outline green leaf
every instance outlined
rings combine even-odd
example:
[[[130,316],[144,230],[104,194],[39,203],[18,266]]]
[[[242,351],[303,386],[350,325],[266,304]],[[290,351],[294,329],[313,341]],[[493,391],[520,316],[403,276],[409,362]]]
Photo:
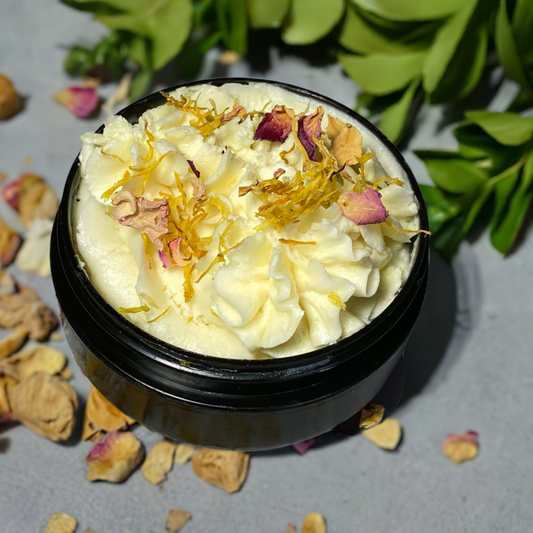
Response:
[[[376,95],[384,95],[404,88],[414,79],[419,76],[426,56],[425,52],[415,52],[398,56],[394,55],[384,55],[378,54],[366,56],[358,56],[347,54],[339,54],[339,60],[347,74],[355,80],[366,92]]]
[[[397,21],[426,20],[440,19],[448,16],[459,10],[464,3],[464,0],[363,0],[351,0],[357,5],[369,11],[386,19]]]
[[[101,3],[104,3],[121,11],[133,13],[145,10],[150,7],[153,0],[100,0]],[[76,0],[81,3],[86,0]]]
[[[96,19],[112,29],[123,29],[151,39],[152,43],[152,62],[155,70],[161,69],[179,52],[189,33],[191,25],[192,7],[191,0],[153,0],[146,9],[133,13],[105,16],[97,15]]]
[[[288,19],[282,33],[282,38],[285,43],[293,45],[303,45],[313,43],[326,36],[340,20],[344,12],[344,0],[292,0]]]
[[[515,6],[513,14],[512,25],[513,33],[516,46],[518,52],[524,62],[529,64],[533,63],[533,46],[531,45],[533,32],[533,3],[529,0],[516,0]]]
[[[132,80],[130,87],[129,96],[130,102],[133,102],[146,95],[152,78],[152,71],[148,70],[141,70],[136,74]]]
[[[467,0],[462,2],[462,6],[460,10],[455,13],[437,33],[435,40],[429,51],[423,74],[424,78],[423,82],[424,90],[428,93],[432,93],[437,87],[446,71],[451,60],[458,47],[462,37],[473,14],[476,6],[476,0]]]
[[[148,43],[145,37],[138,36],[133,36],[133,37],[129,44],[128,53],[129,58],[138,65],[140,66],[142,70],[150,70],[151,65],[150,62],[150,56]]]
[[[517,146],[527,142],[533,137],[533,117],[523,117],[516,113],[508,112],[469,111],[465,113],[466,117],[479,126],[489,135],[501,144],[508,146]]]
[[[402,96],[399,101],[389,107],[382,112],[379,126],[381,130],[392,142],[396,142],[402,133],[404,129],[414,96],[418,87],[420,84],[420,79],[414,79],[411,83]]]
[[[226,47],[242,55],[246,54],[247,46],[247,41],[248,27],[246,7],[246,0],[217,0],[216,4],[219,24],[219,27],[222,33],[222,39]]]
[[[255,29],[268,28],[279,28],[288,12],[290,0],[271,0],[267,1],[263,0],[248,0],[248,11],[250,23],[250,26]]]
[[[486,183],[489,178],[488,172],[484,169],[477,166],[472,162],[461,158],[456,154],[434,151],[415,151],[415,154],[422,159],[425,164],[431,178],[438,187],[450,193],[457,194],[471,193],[480,189]]]
[[[70,76],[74,76],[83,75],[96,64],[93,52],[81,46],[73,46],[71,49],[65,61],[64,66],[65,69]]]
[[[430,230],[432,234],[436,234],[441,228],[444,223],[458,215],[461,210],[461,204],[452,198],[439,188],[421,184],[419,186],[421,191],[427,208]]]
[[[396,41],[390,40],[381,32],[374,30],[358,13],[354,6],[349,4],[347,7],[347,12],[339,40],[340,44],[352,52],[363,54],[374,54],[399,55],[413,51],[417,47],[402,44]]]
[[[519,55],[513,34],[513,29],[508,17],[506,4],[506,0],[500,0],[500,5],[497,13],[495,27],[495,34],[494,36],[497,50],[503,67],[507,76],[516,81],[527,91],[532,91],[531,85]]]
[[[467,213],[462,227],[462,233],[466,236],[469,230],[470,230],[482,209],[488,199],[492,193],[494,188],[493,182],[489,180],[485,184],[481,190],[476,194],[467,211],[465,212]]]
[[[431,235],[431,242],[434,248],[438,250],[445,259],[451,260],[455,254],[459,245],[465,236],[466,235],[463,229],[466,217],[466,212],[462,212],[457,216],[446,222],[443,225],[437,233]]]

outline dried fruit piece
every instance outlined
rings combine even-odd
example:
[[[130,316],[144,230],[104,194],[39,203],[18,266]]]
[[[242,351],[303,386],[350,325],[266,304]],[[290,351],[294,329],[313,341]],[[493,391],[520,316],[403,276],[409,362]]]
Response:
[[[8,375],[20,381],[29,376],[38,372],[45,372],[51,375],[60,374],[66,364],[66,357],[60,352],[53,348],[45,346],[34,346],[18,352],[14,355],[0,362],[0,374]]]
[[[86,87],[70,87],[62,91],[57,92],[52,95],[55,101],[66,108],[79,118],[86,118],[95,112],[100,102],[100,98],[94,88]]]
[[[381,194],[374,189],[368,188],[363,193],[349,192],[342,193],[338,199],[338,203],[341,208],[342,214],[358,225],[377,224],[385,221],[388,215],[386,209],[381,200]]]
[[[385,410],[384,406],[376,404],[371,404],[362,409],[361,414],[359,425],[360,428],[367,429],[381,422],[383,418]]]
[[[47,220],[39,219],[33,221],[29,228],[24,242],[16,257],[16,264],[20,270],[27,272],[34,272],[43,277],[50,275],[51,271],[50,266],[50,243],[53,224],[52,220]]]
[[[16,231],[6,224],[4,220],[0,216],[0,265],[4,267],[12,263],[20,247],[22,240]]]
[[[38,372],[27,377],[17,384],[7,389],[8,399],[11,406],[13,418],[19,421],[36,433],[53,441],[66,440],[71,434],[75,421],[75,417],[78,404],[76,394],[70,385],[59,378],[43,372]]]
[[[264,140],[274,142],[284,142],[291,131],[295,116],[293,110],[283,105],[282,106],[276,105],[271,112],[266,113],[256,130],[254,136],[254,140]]]
[[[77,526],[77,521],[71,516],[67,514],[63,513],[57,513],[52,515],[48,523],[46,528],[45,533],[73,533]]]
[[[388,419],[364,431],[363,435],[378,447],[389,450],[395,450],[401,439],[402,431],[398,420],[389,417]]]
[[[454,463],[458,464],[476,457],[478,452],[479,445],[478,438],[478,433],[472,430],[468,430],[461,434],[452,434],[447,437],[444,442],[441,449],[442,453],[451,459]]]
[[[292,445],[295,450],[301,455],[305,454],[308,449],[315,445],[316,441],[316,439],[312,438],[307,440],[306,440]]]
[[[164,440],[154,445],[148,454],[142,466],[141,470],[145,478],[152,483],[156,485],[164,481],[168,472],[172,469],[173,462],[176,445],[168,441]]]
[[[0,73],[0,120],[5,120],[17,114],[22,108],[23,103],[21,98],[18,94],[11,80]]]
[[[301,116],[298,120],[298,128],[297,135],[308,156],[311,161],[317,161],[315,154],[316,145],[314,139],[318,140],[322,137],[321,123],[324,111],[322,106],[318,106],[316,112],[312,114]]]
[[[142,461],[144,454],[143,448],[141,442],[130,432],[121,432],[116,430],[108,433],[101,437],[89,453],[86,458],[88,468],[87,477],[88,481],[101,480],[117,483],[120,483],[129,477],[129,476]]]
[[[34,174],[22,174],[18,179],[7,184],[3,189],[2,196],[7,203],[18,212],[23,226],[26,230],[34,220],[45,219],[53,219],[57,210],[58,204],[58,200],[55,191],[46,183],[42,177]]]
[[[187,444],[178,444],[174,456],[174,463],[181,465],[185,464],[191,459],[195,452],[197,448],[193,445]]]
[[[27,338],[28,334],[27,329],[23,326],[17,326],[7,337],[3,338],[0,342],[0,361],[4,359],[13,353],[19,348],[23,345]]]
[[[112,404],[93,386],[90,390],[85,411],[82,435],[82,440],[93,439],[101,436],[101,432],[109,432],[115,430],[125,429],[129,426],[135,423],[135,420],[127,416]]]
[[[192,466],[195,473],[202,479],[207,482],[215,485],[230,493],[238,491],[244,482],[247,474],[249,461],[249,454],[239,451],[217,450],[206,448],[202,448],[197,454],[192,457]]]
[[[166,528],[169,533],[176,533],[181,530],[186,523],[191,519],[191,515],[188,511],[175,509],[171,509],[168,514],[166,524]]]
[[[302,524],[302,533],[326,533],[326,523],[324,518],[320,514],[316,513],[310,513],[304,520]]]

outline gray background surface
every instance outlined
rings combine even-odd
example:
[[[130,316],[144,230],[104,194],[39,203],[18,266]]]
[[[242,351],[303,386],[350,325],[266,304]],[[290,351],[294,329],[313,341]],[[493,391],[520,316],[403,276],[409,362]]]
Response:
[[[42,533],[53,512],[68,512],[79,521],[79,533],[90,527],[97,533],[163,533],[167,513],[172,507],[190,510],[194,519],[182,530],[187,533],[236,532],[284,532],[288,521],[298,525],[310,511],[325,515],[329,532],[524,532],[533,530],[532,438],[533,426],[530,405],[533,398],[532,315],[533,235],[529,227],[518,249],[506,259],[493,250],[485,233],[473,243],[464,243],[451,268],[433,255],[429,295],[406,355],[406,395],[396,414],[405,431],[401,446],[392,454],[379,449],[362,437],[328,437],[302,457],[291,449],[253,455],[248,478],[240,493],[230,495],[198,479],[189,465],[175,467],[162,487],[152,486],[138,471],[122,485],[86,482],[85,457],[92,445],[75,438],[67,444],[53,444],[19,425],[0,434],[0,533]],[[81,121],[56,104],[50,94],[72,84],[61,68],[69,45],[77,43],[92,45],[107,31],[87,15],[69,9],[53,0],[0,0],[0,71],[11,78],[27,100],[25,110],[12,120],[0,123],[0,169],[11,179],[31,170],[45,177],[60,194],[69,168],[80,147],[79,135],[97,129],[104,117]],[[202,76],[221,75],[262,77],[296,84],[322,93],[352,107],[357,89],[336,65],[313,67],[308,61],[271,49],[269,69],[260,71],[243,61],[224,69],[216,64],[216,52],[208,56]],[[403,150],[420,181],[428,181],[425,169],[410,151],[415,148],[455,148],[450,123],[461,117],[451,108],[434,107],[423,111]],[[479,458],[457,466],[441,455],[440,446],[447,435],[470,429],[480,432]],[[486,81],[492,109],[501,109],[517,89],[509,83],[497,90],[489,89],[496,79]],[[20,274],[17,279],[37,288],[49,304],[56,308],[51,280]],[[90,385],[71,359],[75,377],[72,383],[83,403]],[[148,448],[160,438],[139,426],[135,432]],[[0,214],[16,227],[17,219],[1,204]],[[168,85],[181,81],[167,70]],[[53,343],[69,354],[65,341]]]

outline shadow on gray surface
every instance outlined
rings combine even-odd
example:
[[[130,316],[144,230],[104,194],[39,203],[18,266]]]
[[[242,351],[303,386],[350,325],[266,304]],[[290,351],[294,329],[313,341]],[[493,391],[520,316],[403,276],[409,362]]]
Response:
[[[11,444],[10,439],[6,438],[0,438],[0,454],[2,453],[6,453],[9,449]]]

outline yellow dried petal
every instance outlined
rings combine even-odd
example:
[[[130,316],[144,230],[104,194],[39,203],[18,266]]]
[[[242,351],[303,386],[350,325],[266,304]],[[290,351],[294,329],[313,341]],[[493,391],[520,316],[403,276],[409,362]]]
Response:
[[[197,454],[192,457],[192,466],[195,473],[202,479],[207,482],[217,486],[229,493],[238,491],[246,479],[249,461],[249,454],[239,451],[221,450],[217,450],[206,448],[202,448]]]
[[[361,134],[357,128],[349,124],[346,124],[333,141],[330,150],[331,154],[335,157],[340,166],[347,165],[354,165],[358,163],[358,158],[360,158],[362,154],[362,139]]]
[[[388,450],[395,450],[397,447],[401,439],[402,432],[400,424],[397,419],[390,418],[364,431],[363,434],[366,438],[379,447]]]
[[[0,360],[4,359],[16,351],[27,340],[28,332],[25,326],[19,325],[6,337],[0,341]]]
[[[145,461],[142,466],[141,470],[145,478],[152,483],[156,485],[164,481],[168,472],[172,469],[173,462],[176,445],[168,441],[164,440],[154,445],[148,454]]]
[[[359,428],[367,429],[381,422],[383,418],[385,410],[384,406],[376,404],[371,404],[361,410],[361,416],[359,424]]]
[[[77,526],[77,521],[71,516],[67,514],[63,513],[57,513],[52,515],[48,523],[46,528],[45,533],[73,533]]]
[[[451,459],[454,463],[458,464],[476,457],[478,452],[479,445],[477,432],[470,430],[460,434],[453,434],[448,436],[444,442],[441,449],[442,453]]]
[[[316,513],[310,513],[304,520],[302,526],[302,533],[326,533],[326,523],[324,518],[320,514]]]
[[[192,457],[196,451],[196,446],[189,444],[178,444],[175,452],[174,459],[174,463],[177,464],[182,465],[188,462]]]
[[[53,348],[45,346],[36,346],[18,352],[14,355],[0,362],[0,374],[8,375],[12,376],[20,381],[29,376],[38,372],[45,372],[51,375],[57,375],[63,370],[66,364],[66,357],[59,351]]]
[[[181,530],[186,523],[190,520],[192,515],[187,511],[183,510],[171,509],[168,514],[166,524],[166,528],[169,533],[176,533]]]

